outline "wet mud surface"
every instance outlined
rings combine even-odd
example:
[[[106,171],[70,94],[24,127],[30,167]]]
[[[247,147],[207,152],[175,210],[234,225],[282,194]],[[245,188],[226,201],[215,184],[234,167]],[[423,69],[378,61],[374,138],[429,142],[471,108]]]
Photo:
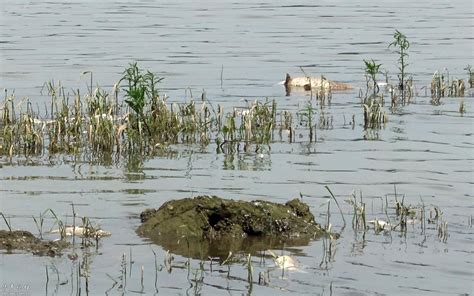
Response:
[[[60,240],[56,241],[42,240],[36,237],[31,233],[27,231],[22,230],[8,231],[4,230],[0,230],[0,249],[5,250],[8,252],[14,252],[21,251],[30,252],[35,255],[44,256],[49,256],[53,257],[62,255],[62,251],[70,245],[68,241]]]
[[[193,198],[188,198],[168,201],[158,209],[148,209],[141,213],[142,224],[137,231],[139,235],[149,238],[158,244],[176,253],[193,257],[212,256],[227,256],[229,251],[237,251],[254,252],[281,245],[307,245],[310,240],[324,235],[325,231],[316,223],[313,215],[306,204],[297,199],[282,204],[259,200],[249,202],[224,199],[214,196],[201,196]]]

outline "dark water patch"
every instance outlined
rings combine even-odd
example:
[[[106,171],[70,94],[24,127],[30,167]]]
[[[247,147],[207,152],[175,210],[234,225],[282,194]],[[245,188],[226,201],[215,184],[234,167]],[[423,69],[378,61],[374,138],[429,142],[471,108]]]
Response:
[[[460,162],[468,160],[472,160],[470,159],[455,159],[451,158],[439,159],[415,159],[395,158],[378,158],[368,157],[365,159],[369,160],[380,161],[399,162],[428,162],[426,161],[435,162],[452,162],[450,161],[456,162]]]
[[[440,293],[446,295],[449,293],[444,294],[446,293],[444,291],[444,293],[440,291],[436,290],[429,289],[423,288],[412,286],[406,286],[400,285],[397,287],[401,288],[413,290],[418,291],[427,292],[436,293]]]
[[[363,167],[359,169],[362,170],[364,170],[377,172],[398,173],[415,173],[413,172],[420,173],[437,174],[442,175],[448,175],[448,173],[439,171],[424,170],[410,169],[392,169],[372,168],[363,168]]]
[[[122,202],[121,204],[122,206],[135,207],[143,207],[148,206],[148,204],[144,202]]]
[[[75,180],[75,179],[70,177],[52,176],[7,176],[3,178],[0,178],[0,180],[8,180],[12,181],[14,180],[19,181],[23,181],[42,180],[63,180],[61,181],[68,180]]]
[[[375,274],[383,276],[385,276],[397,278],[400,276],[396,274],[385,273],[381,272],[375,272]]]
[[[375,266],[369,265],[364,263],[352,261],[346,261],[349,263],[353,265],[362,266],[364,267],[375,268]]]
[[[156,192],[157,190],[150,189],[135,188],[131,189],[124,189],[119,191],[124,193],[134,195],[141,195],[145,194],[152,193]]]
[[[431,265],[423,263],[410,262],[406,261],[394,260],[396,261],[392,261],[395,263],[409,265],[425,267],[433,267],[433,265]]]

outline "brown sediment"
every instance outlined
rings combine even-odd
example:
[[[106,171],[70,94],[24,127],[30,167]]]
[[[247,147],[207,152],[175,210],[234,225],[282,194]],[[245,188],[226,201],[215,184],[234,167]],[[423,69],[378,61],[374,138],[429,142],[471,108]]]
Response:
[[[6,250],[7,252],[12,253],[17,250],[31,252],[36,255],[45,256],[45,255],[53,257],[62,255],[62,250],[68,247],[70,244],[69,242],[62,240],[54,241],[42,240],[36,237],[28,231],[21,230],[11,231],[4,230],[0,230],[0,249]]]
[[[236,252],[253,252],[284,246],[306,245],[312,240],[327,233],[316,222],[307,205],[298,199],[293,199],[285,204],[281,204],[259,200],[249,202],[225,199],[214,196],[200,196],[193,198],[189,198],[168,201],[158,209],[148,209],[141,213],[142,225],[137,229],[138,234],[149,238],[166,249],[185,256],[207,258],[207,256],[227,256],[229,251]]]

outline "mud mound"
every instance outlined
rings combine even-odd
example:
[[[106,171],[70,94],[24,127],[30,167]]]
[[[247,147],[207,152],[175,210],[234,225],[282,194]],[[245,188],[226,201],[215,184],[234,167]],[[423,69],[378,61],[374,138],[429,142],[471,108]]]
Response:
[[[303,245],[307,244],[310,240],[325,234],[324,230],[317,224],[308,206],[297,199],[281,204],[258,200],[249,202],[224,199],[214,196],[199,196],[199,197],[168,201],[158,209],[148,209],[141,213],[142,224],[136,231],[141,235],[149,238],[166,248],[176,253],[195,257],[210,256],[227,256],[229,251],[240,251],[251,252],[284,245],[286,246]]]
[[[8,250],[6,252],[12,252],[16,250],[31,252],[36,255],[44,256],[45,255],[54,257],[55,256],[61,255],[61,251],[65,248],[69,246],[69,243],[65,241],[53,241],[41,240],[29,232],[21,230],[12,231],[0,230],[0,249]]]

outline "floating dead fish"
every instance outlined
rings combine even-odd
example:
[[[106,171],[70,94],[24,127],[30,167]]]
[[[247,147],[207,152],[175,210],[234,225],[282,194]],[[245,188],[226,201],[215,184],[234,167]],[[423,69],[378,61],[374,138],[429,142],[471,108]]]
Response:
[[[316,77],[308,77],[304,76],[300,77],[292,77],[288,74],[286,74],[286,79],[280,83],[284,85],[286,88],[297,87],[302,87],[306,90],[317,89],[323,89],[324,91],[335,90],[348,90],[354,88],[350,85],[345,83],[327,80],[324,76]]]
[[[278,256],[273,252],[270,250],[268,250],[269,254],[273,257],[276,267],[287,270],[294,271],[301,271],[298,269],[299,263],[295,258],[287,255]]]
[[[413,225],[417,223],[419,221],[415,219],[407,219],[406,224],[409,225]]]
[[[290,256],[286,255],[281,255],[283,256],[278,256],[278,257],[274,259],[275,263],[279,268],[292,270],[296,269],[298,264],[297,260]]]
[[[94,229],[85,227],[77,226],[75,227],[69,226],[64,228],[64,232],[66,236],[72,236],[74,235],[80,237],[106,237],[111,236],[111,232],[106,231],[99,229]],[[51,233],[60,233],[61,231],[60,229],[56,229],[51,231]]]
[[[382,230],[390,230],[392,229],[392,225],[389,223],[385,221],[378,219],[374,219],[376,220],[371,220],[366,223],[368,223],[374,225],[375,229],[379,231]]]

